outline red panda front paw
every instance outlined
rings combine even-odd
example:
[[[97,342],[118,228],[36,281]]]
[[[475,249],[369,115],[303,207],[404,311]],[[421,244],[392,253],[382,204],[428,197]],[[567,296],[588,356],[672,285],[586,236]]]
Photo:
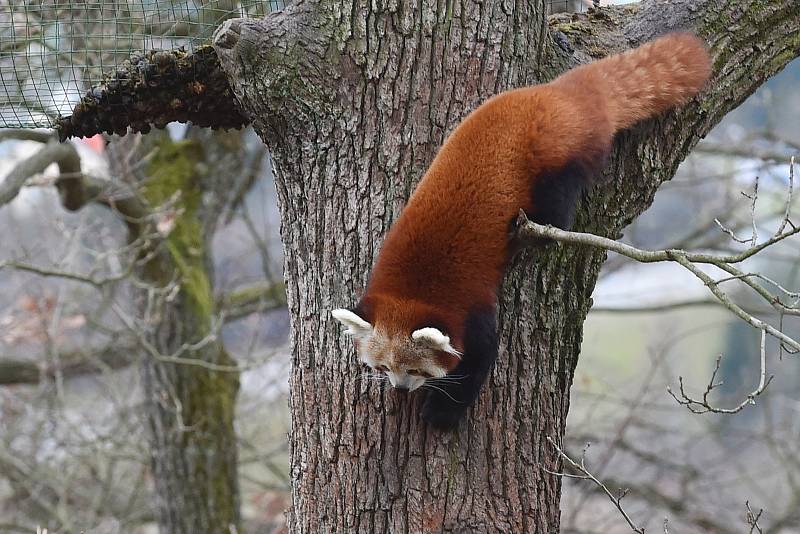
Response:
[[[468,406],[464,404],[457,404],[437,392],[429,392],[427,397],[423,403],[421,415],[422,419],[434,428],[444,431],[451,431],[456,429],[459,423],[466,413]]]

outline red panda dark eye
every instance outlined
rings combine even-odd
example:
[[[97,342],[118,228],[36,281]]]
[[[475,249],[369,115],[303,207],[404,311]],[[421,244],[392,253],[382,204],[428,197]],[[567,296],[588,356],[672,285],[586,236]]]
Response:
[[[375,367],[375,370],[382,372],[387,372],[389,371],[387,367],[382,365],[379,365]]]

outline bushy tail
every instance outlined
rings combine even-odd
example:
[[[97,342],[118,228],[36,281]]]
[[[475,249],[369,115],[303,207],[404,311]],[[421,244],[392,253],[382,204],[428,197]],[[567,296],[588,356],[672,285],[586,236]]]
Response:
[[[663,111],[683,103],[699,92],[708,80],[711,70],[710,58],[705,44],[697,37],[689,33],[672,33],[621,54],[608,57],[572,70],[555,82],[578,83],[585,90],[592,86],[606,93],[598,98],[604,102],[615,131],[632,125],[639,121],[656,115]]]

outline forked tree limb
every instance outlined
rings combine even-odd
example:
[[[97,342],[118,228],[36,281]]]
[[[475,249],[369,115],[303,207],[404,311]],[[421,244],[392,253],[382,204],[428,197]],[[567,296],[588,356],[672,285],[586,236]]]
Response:
[[[718,301],[735,315],[752,326],[767,333],[795,351],[800,351],[800,341],[794,339],[767,323],[753,316],[732,300],[720,287],[721,283],[733,279],[739,279],[758,292],[761,297],[781,314],[800,316],[800,308],[784,304],[779,296],[771,294],[753,280],[757,275],[739,270],[735,265],[780,242],[800,233],[800,227],[790,229],[764,242],[737,254],[719,256],[703,253],[694,253],[676,249],[651,251],[636,248],[621,242],[588,233],[567,231],[526,221],[520,226],[519,233],[524,239],[545,239],[577,245],[585,245],[615,252],[641,263],[672,262],[682,266],[703,282]],[[723,280],[715,280],[701,270],[699,264],[713,265],[733,275]]]

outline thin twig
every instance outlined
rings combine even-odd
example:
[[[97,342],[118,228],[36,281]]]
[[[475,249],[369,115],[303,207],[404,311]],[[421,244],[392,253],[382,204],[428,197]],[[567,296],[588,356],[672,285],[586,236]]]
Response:
[[[757,513],[753,512],[750,506],[749,501],[746,501],[746,521],[750,529],[748,534],[753,534],[755,531],[759,534],[763,534],[762,528],[758,525],[758,521],[763,513],[763,509],[759,509]]]
[[[579,463],[574,460],[562,450],[550,436],[546,436],[546,440],[552,445],[559,455],[565,462],[581,474],[575,474],[555,472],[544,468],[546,472],[552,475],[580,480],[588,480],[595,484],[611,501],[623,517],[633,532],[640,534],[645,534],[645,529],[636,525],[622,506],[621,502],[628,492],[627,490],[620,490],[616,495],[601,481],[588,470],[585,465],[585,459],[586,447]]]
[[[750,393],[746,397],[743,401],[733,408],[726,409],[713,406],[709,400],[709,394],[724,383],[715,381],[720,368],[721,356],[717,357],[712,375],[701,400],[690,397],[685,392],[684,388],[683,377],[679,377],[679,385],[680,397],[673,391],[671,387],[667,387],[667,392],[680,404],[687,407],[690,411],[697,414],[708,413],[736,414],[748,405],[755,405],[755,398],[762,394],[774,376],[766,377],[766,333],[763,329],[761,333],[760,356],[760,370],[758,386]]]
[[[794,167],[795,159],[793,155],[790,160],[789,175],[789,180],[783,217],[780,225],[775,235],[783,234],[787,224],[791,224],[790,220],[790,214],[793,197]]]
[[[750,211],[751,217],[752,232],[750,242],[750,247],[755,247],[757,243],[757,238],[758,234],[757,230],[756,217],[755,213],[757,205],[759,189],[759,177],[756,175],[753,190],[752,196],[742,192],[742,195],[751,200],[751,207]]]

